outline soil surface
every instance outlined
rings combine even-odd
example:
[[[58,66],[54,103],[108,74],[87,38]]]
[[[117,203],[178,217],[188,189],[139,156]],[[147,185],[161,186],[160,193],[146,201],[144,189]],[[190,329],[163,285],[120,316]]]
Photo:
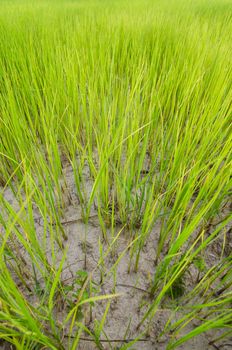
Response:
[[[91,210],[90,220],[87,225],[82,222],[81,209],[74,185],[74,178],[71,166],[66,164],[64,170],[66,181],[66,206],[63,216],[62,223],[67,239],[63,244],[67,249],[67,257],[62,274],[62,282],[69,287],[75,279],[77,271],[87,271],[88,275],[92,274],[92,280],[97,290],[97,295],[104,295],[118,293],[119,295],[111,301],[102,336],[102,345],[104,349],[120,349],[128,340],[136,338],[141,332],[145,332],[140,341],[133,345],[128,349],[165,350],[171,335],[159,336],[170,318],[173,322],[182,316],[179,312],[175,312],[175,306],[173,300],[166,298],[147,329],[147,321],[138,329],[148,303],[152,301],[148,292],[155,269],[155,258],[160,226],[158,221],[141,253],[138,271],[134,272],[134,264],[129,268],[131,259],[129,247],[132,243],[131,235],[119,224],[115,227],[114,238],[118,232],[118,238],[114,244],[109,229],[108,236],[108,242],[102,239],[102,231],[98,220],[96,207]],[[178,347],[179,350],[202,350],[219,349],[228,350],[232,349],[232,340],[227,340],[216,345],[210,345],[210,341],[221,333],[216,331],[203,334]],[[83,308],[83,322],[91,329],[94,325],[94,320],[100,320],[106,308],[107,300],[95,302],[92,308],[88,306]],[[191,290],[196,283],[198,271],[192,265],[186,275],[185,286],[186,290]],[[39,241],[44,239],[44,233],[43,220],[36,206],[33,211],[36,222],[36,230]],[[209,248],[207,255],[208,264],[214,264],[221,258],[216,243]],[[89,340],[88,335],[84,335],[77,349],[88,350],[97,349],[93,342]],[[67,314],[67,305],[58,299],[57,306],[57,319],[62,321]],[[8,202],[18,211],[19,205],[11,190],[8,188],[4,190],[4,195]],[[105,254],[110,244],[112,245],[111,253],[100,264],[99,241],[101,242],[102,248]],[[19,285],[26,298],[35,304],[40,302],[37,298]],[[30,260],[22,246],[18,245],[19,250],[26,263],[25,269],[30,269]],[[63,256],[63,251],[56,244],[55,251],[57,267]],[[52,261],[52,253],[49,244],[49,235],[47,232],[46,252],[48,260]],[[184,333],[191,331],[198,325],[198,321],[193,321],[184,329]],[[86,168],[86,175],[87,191],[91,191],[92,181]],[[0,349],[5,350],[14,349],[11,345],[1,342]],[[228,240],[227,249],[231,249],[232,240]],[[43,280],[38,276],[41,288],[43,288]],[[107,338],[112,340],[111,347],[107,342]],[[64,332],[64,340],[68,332],[68,327]]]

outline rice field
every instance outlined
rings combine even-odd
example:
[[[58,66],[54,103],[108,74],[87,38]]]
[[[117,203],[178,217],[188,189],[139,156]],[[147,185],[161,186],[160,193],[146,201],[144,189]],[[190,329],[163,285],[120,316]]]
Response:
[[[0,349],[35,350],[43,349],[64,350],[124,350],[128,349],[185,350],[232,350],[232,88],[232,2],[228,0],[55,0],[1,0],[0,5]]]

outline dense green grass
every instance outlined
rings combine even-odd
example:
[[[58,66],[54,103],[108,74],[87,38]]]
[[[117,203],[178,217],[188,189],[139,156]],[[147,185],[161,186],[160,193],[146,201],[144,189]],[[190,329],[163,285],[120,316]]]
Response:
[[[76,321],[76,313],[83,303],[115,297],[99,293],[92,301],[90,292],[87,300],[84,291],[91,288],[91,276],[84,280],[79,298],[65,316],[64,323],[71,319],[69,346],[64,344],[62,334],[64,324],[57,322],[55,316],[56,306],[54,301],[58,293],[64,297],[61,276],[65,263],[65,244],[66,234],[61,223],[66,205],[67,190],[65,186],[63,165],[64,161],[72,165],[83,222],[87,225],[94,206],[97,211],[105,249],[100,245],[100,266],[111,252],[117,239],[117,225],[127,231],[130,258],[129,271],[139,269],[141,251],[148,240],[155,224],[160,222],[160,229],[150,290],[151,296],[139,327],[151,320],[166,297],[174,298],[179,289],[184,302],[174,305],[183,312],[177,323],[170,322],[163,331],[172,333],[168,349],[174,348],[190,338],[208,330],[219,328],[229,337],[231,330],[232,306],[232,251],[225,253],[232,215],[228,207],[232,186],[231,161],[232,137],[231,128],[232,106],[232,5],[230,1],[203,0],[195,1],[112,1],[1,1],[0,11],[0,182],[2,186],[0,196],[1,247],[0,252],[0,337],[12,343],[18,349],[76,349],[82,332],[88,332],[85,325]],[[23,294],[15,278],[27,286],[18,245],[27,252],[27,263],[34,269],[34,281],[36,286],[36,273],[43,277],[45,288],[37,306]],[[192,291],[181,291],[180,281],[193,263],[205,272]],[[213,266],[204,265],[205,256],[212,243],[221,244],[221,254]],[[38,238],[34,214],[35,206],[43,219],[44,232],[49,231],[49,238]],[[89,333],[99,349],[105,314],[97,331]],[[11,188],[19,204],[17,210],[4,196],[5,189]],[[180,333],[194,318],[200,320],[199,326],[189,333]],[[92,184],[89,191],[84,174],[86,165],[90,171]],[[63,260],[58,263],[55,251],[56,244],[64,251]],[[46,252],[49,248],[52,254],[49,262]],[[106,300],[106,314],[109,307]]]

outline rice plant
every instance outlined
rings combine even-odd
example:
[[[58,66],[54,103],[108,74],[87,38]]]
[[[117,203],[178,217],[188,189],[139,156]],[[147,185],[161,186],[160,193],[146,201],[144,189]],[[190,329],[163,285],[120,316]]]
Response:
[[[232,134],[231,130],[232,110],[232,2],[225,0],[170,1],[164,0],[101,1],[65,0],[3,0],[0,5],[0,299],[0,337],[2,345],[17,349],[154,349],[190,349],[197,344],[203,349],[232,347],[232,214],[231,210],[232,178]]]

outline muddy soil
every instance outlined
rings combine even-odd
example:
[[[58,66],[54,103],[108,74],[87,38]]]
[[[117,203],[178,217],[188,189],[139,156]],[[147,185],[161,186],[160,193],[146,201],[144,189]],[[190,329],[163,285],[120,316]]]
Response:
[[[120,349],[128,341],[137,337],[140,332],[147,331],[141,337],[140,341],[130,347],[130,349],[147,350],[166,350],[170,335],[160,336],[171,316],[173,322],[182,316],[179,312],[175,312],[175,307],[173,301],[167,298],[163,302],[149,325],[145,322],[138,330],[138,328],[148,304],[152,302],[148,290],[156,268],[155,263],[156,250],[161,223],[157,222],[141,253],[138,271],[134,272],[133,263],[129,269],[131,259],[129,247],[131,243],[131,234],[119,224],[115,227],[115,237],[118,232],[121,232],[110,254],[104,259],[104,263],[99,264],[100,257],[99,248],[99,239],[105,252],[113,241],[110,230],[108,233],[109,237],[107,243],[102,237],[102,231],[98,220],[96,208],[91,211],[90,219],[87,225],[82,222],[81,209],[75,189],[74,179],[72,168],[66,164],[65,173],[68,193],[66,207],[62,220],[67,239],[64,245],[67,249],[67,257],[62,274],[63,285],[70,285],[75,278],[77,271],[84,270],[93,275],[92,279],[100,294],[120,293],[118,297],[114,298],[111,303],[104,328],[104,333],[101,338],[103,349]],[[179,350],[202,350],[219,349],[228,350],[232,349],[232,339],[216,345],[210,345],[210,341],[215,338],[215,333],[221,333],[216,331],[203,334],[178,347]],[[92,308],[86,307],[83,311],[83,321],[91,330],[94,326],[94,320],[100,320],[105,310],[107,301],[98,301]],[[192,265],[186,275],[185,285],[186,291],[191,289],[196,285],[198,270]],[[206,259],[209,266],[220,260],[220,251],[215,243],[208,251]],[[43,220],[35,206],[34,215],[36,222],[36,229],[38,240],[43,239],[44,234]],[[83,335],[78,349],[85,350],[92,350],[97,348],[87,335]],[[5,189],[4,195],[8,202],[18,211],[19,205],[10,189]],[[61,305],[57,305],[57,319],[63,320],[67,313],[67,305],[60,301]],[[37,299],[21,286],[20,287],[27,300],[40,303]],[[56,260],[58,265],[62,258],[64,252],[56,245]],[[191,331],[198,325],[198,321],[193,321],[185,328],[184,333]],[[29,257],[23,248],[19,246],[20,253],[30,266]],[[14,349],[8,343],[0,342],[0,350],[6,350]],[[88,172],[86,171],[87,189],[90,193],[92,184]],[[48,243],[46,249],[47,258],[52,262],[52,254]],[[228,240],[227,249],[231,249],[232,240]],[[66,332],[68,335],[68,327],[64,332],[64,344]],[[111,340],[111,346],[107,342],[107,338]],[[41,278],[41,288],[43,288],[43,282]]]

